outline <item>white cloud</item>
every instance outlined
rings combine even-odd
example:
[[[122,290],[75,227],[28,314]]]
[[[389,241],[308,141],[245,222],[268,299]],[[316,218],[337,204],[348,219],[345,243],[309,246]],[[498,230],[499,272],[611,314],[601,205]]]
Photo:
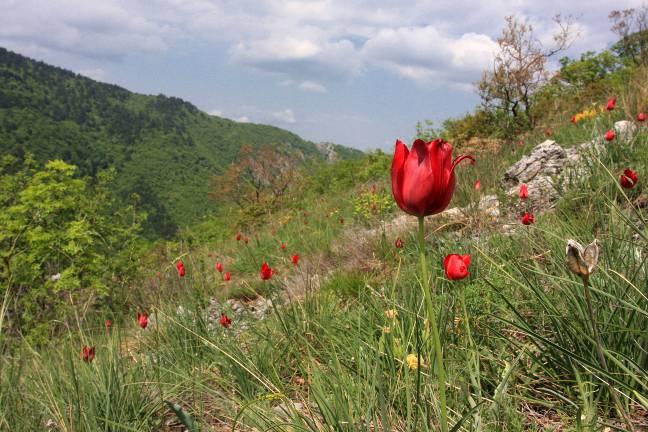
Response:
[[[311,81],[304,81],[299,84],[299,88],[302,90],[307,91],[321,93],[325,93],[327,92],[327,88],[323,85],[317,82]]]
[[[249,123],[250,121],[250,119],[246,116],[242,116],[234,118],[232,120],[239,123]]]
[[[223,117],[223,112],[220,110],[210,110],[208,113],[209,115],[214,116]]]
[[[286,123],[292,124],[296,123],[296,119],[294,113],[292,109],[285,109],[285,110],[274,112],[272,113],[272,117],[277,120]]]

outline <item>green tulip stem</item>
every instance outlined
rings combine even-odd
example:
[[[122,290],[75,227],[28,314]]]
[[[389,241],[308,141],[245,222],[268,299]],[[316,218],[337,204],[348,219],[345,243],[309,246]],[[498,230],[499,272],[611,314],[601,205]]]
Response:
[[[437,322],[435,310],[429,285],[430,284],[425,253],[425,238],[424,217],[419,215],[419,230],[418,235],[421,270],[421,284],[427,309],[428,321],[432,331],[434,345],[439,393],[440,409],[440,418],[441,432],[447,432],[448,430],[445,383],[445,373],[443,359],[443,354]]]

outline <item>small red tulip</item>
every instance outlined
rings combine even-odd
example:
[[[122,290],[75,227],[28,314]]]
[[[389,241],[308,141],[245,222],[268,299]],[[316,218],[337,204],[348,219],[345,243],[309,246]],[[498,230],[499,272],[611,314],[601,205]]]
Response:
[[[468,268],[470,264],[471,260],[471,256],[469,254],[463,255],[454,254],[450,254],[445,257],[444,261],[444,265],[445,273],[448,279],[453,280],[460,280],[468,276],[469,274]]]
[[[545,131],[545,135],[548,137],[551,137],[553,134],[552,128],[551,127],[547,127]]]
[[[230,281],[231,279],[231,274],[228,270],[228,272],[225,272],[223,277],[224,281]]]
[[[241,240],[242,236],[242,235],[239,231],[236,236],[236,240],[239,241]]]
[[[621,186],[627,189],[631,189],[637,184],[638,180],[638,175],[636,171],[635,171],[628,168],[624,170],[624,173],[620,177],[620,182]]]
[[[393,196],[399,207],[405,212],[412,215],[422,217],[439,213],[446,209],[454,193],[456,182],[454,171],[458,163],[465,159],[475,160],[472,156],[460,156],[452,161],[452,145],[441,139],[428,142],[418,139],[413,144],[411,152],[401,140],[397,140],[392,165],[391,175]]]
[[[112,320],[108,319],[107,319],[105,323],[107,331],[108,330],[110,330],[112,326]]]
[[[612,111],[616,106],[616,98],[611,98],[607,101],[606,110],[608,111]]]
[[[605,135],[605,140],[609,142],[615,139],[616,135],[615,131],[613,130],[608,130]]]
[[[291,260],[294,265],[298,265],[300,258],[300,256],[296,254],[291,257]]]
[[[96,351],[94,346],[90,347],[84,345],[82,349],[81,356],[84,362],[91,362],[94,360],[95,356],[95,351]]]
[[[225,328],[229,328],[231,325],[232,321],[226,314],[222,313],[220,319],[220,324]]]
[[[573,115],[570,120],[571,123],[576,124],[577,122],[577,117],[574,115]]]
[[[395,242],[395,247],[399,249],[404,247],[404,243],[401,238],[397,238]]]
[[[286,250],[287,245],[286,244],[282,242],[280,246],[282,250]]]
[[[529,197],[528,186],[528,185],[523,183],[523,184],[520,185],[519,195],[520,199],[524,200],[528,198]]]
[[[223,264],[221,262],[217,262],[215,265],[216,270],[222,273],[223,271]]]
[[[274,272],[273,271],[265,261],[262,266],[260,271],[260,275],[262,280],[270,280]]]
[[[637,116],[637,121],[642,122],[644,122],[646,119],[646,114],[643,112],[639,112]]]
[[[147,327],[148,323],[148,315],[145,311],[144,313],[138,313],[137,316],[138,325],[143,329],[144,329]]]
[[[176,266],[179,278],[180,277],[184,277],[186,273],[184,265],[182,261],[178,261],[176,264]]]
[[[534,215],[526,211],[522,218],[522,224],[526,225],[530,225],[534,223],[535,220]]]
[[[476,180],[474,186],[476,190],[480,190],[481,188],[481,184],[480,180]]]

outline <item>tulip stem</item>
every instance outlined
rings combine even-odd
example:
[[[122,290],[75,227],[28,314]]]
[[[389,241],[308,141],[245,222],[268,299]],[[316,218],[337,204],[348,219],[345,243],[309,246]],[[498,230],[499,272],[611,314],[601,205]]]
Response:
[[[432,295],[429,285],[429,280],[425,250],[425,236],[424,217],[419,215],[419,230],[418,235],[421,270],[421,284],[427,309],[428,321],[432,331],[437,372],[440,407],[440,420],[441,432],[448,432],[445,384],[445,373],[443,359],[443,353],[440,338]]]

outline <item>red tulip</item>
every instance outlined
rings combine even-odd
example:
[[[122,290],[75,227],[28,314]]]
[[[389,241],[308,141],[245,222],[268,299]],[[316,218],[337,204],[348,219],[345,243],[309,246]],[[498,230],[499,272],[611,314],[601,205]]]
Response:
[[[107,331],[108,330],[110,330],[112,326],[112,321],[109,319],[107,319],[105,323]]]
[[[643,112],[639,112],[637,116],[637,121],[642,122],[644,122],[646,119],[646,114]]]
[[[282,242],[280,246],[282,250],[285,250],[287,246],[286,244]]]
[[[616,136],[616,134],[614,130],[608,130],[605,135],[605,140],[609,142],[610,141],[614,140]]]
[[[265,261],[262,266],[260,271],[261,279],[264,280],[270,280],[274,272],[273,271]]]
[[[223,277],[224,281],[230,281],[231,279],[231,273],[228,271],[227,273],[226,271]]]
[[[616,106],[616,98],[611,98],[607,101],[606,110],[608,111],[612,111]]]
[[[635,171],[628,168],[624,170],[624,173],[620,177],[620,182],[621,186],[627,189],[631,189],[637,184],[638,180],[638,175],[636,171]]]
[[[453,162],[452,157],[452,145],[441,139],[428,142],[418,139],[413,144],[411,152],[401,140],[397,140],[396,147],[392,163],[392,190],[395,201],[403,211],[409,214],[422,217],[442,212],[448,205],[454,193],[456,181],[454,171],[458,163],[467,158],[474,162],[474,157],[465,155],[457,157]]]
[[[236,236],[236,240],[239,241],[241,240],[242,236],[242,235],[239,231]]]
[[[577,119],[575,115],[573,115],[570,120],[571,123],[575,124],[577,123]]]
[[[528,186],[528,185],[523,183],[523,184],[520,185],[519,194],[520,199],[524,200],[528,198],[529,197]]]
[[[81,356],[84,362],[91,362],[94,360],[95,356],[95,351],[96,351],[94,346],[90,347],[84,345],[82,349]]]
[[[221,262],[217,262],[215,265],[216,270],[222,273],[223,271],[223,264]]]
[[[476,190],[480,190],[481,188],[481,184],[480,180],[476,180],[474,186]]]
[[[526,225],[530,225],[534,223],[535,219],[534,220],[534,215],[526,211],[522,218],[522,224]]]
[[[179,278],[180,277],[184,277],[186,272],[185,269],[184,265],[182,261],[178,261],[176,264],[176,266]]]
[[[404,243],[401,238],[397,238],[395,242],[395,247],[399,249],[404,247]]]
[[[453,280],[460,280],[468,276],[469,274],[468,268],[470,264],[471,260],[471,256],[469,254],[463,255],[454,254],[450,254],[445,257],[444,261],[444,265],[445,273],[448,279]]]
[[[232,321],[226,314],[222,313],[220,319],[220,323],[222,327],[229,328],[231,325]]]
[[[137,316],[138,325],[143,329],[144,329],[147,327],[148,323],[148,315],[145,311],[144,313],[138,313]]]
[[[294,265],[298,265],[300,257],[300,256],[296,254],[291,257],[292,262]]]

